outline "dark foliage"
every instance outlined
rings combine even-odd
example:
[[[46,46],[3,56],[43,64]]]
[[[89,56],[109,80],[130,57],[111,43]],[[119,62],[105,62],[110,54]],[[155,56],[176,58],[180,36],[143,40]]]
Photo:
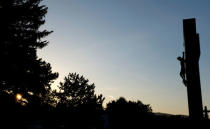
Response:
[[[124,98],[122,97],[118,99],[119,100],[109,102],[107,105],[107,106],[106,110],[109,117],[110,122],[110,126],[114,129],[115,128],[121,127],[119,128],[126,127],[138,127],[138,125],[146,121],[151,120],[152,120],[152,107],[151,109],[150,105],[146,105],[144,104],[140,101],[134,102],[136,101],[128,101]]]
[[[57,101],[56,109],[61,119],[65,126],[69,127],[70,128],[101,128],[102,126],[101,116],[103,112],[103,108],[102,106],[104,99],[105,98],[101,95],[96,95],[95,92],[95,86],[93,82],[93,84],[89,84],[89,80],[84,78],[84,77],[76,73],[69,73],[69,75],[64,78],[64,82],[61,82],[59,86],[58,86],[60,90],[59,92],[54,91],[54,97]]]
[[[58,73],[53,73],[50,64],[46,62],[37,56],[37,50],[45,47],[48,43],[44,38],[53,31],[40,30],[41,25],[45,23],[44,17],[47,12],[47,7],[43,5],[39,5],[42,0],[0,0],[0,14],[1,18],[0,23],[0,35],[1,33],[0,42],[0,57],[1,61],[0,66],[0,98],[1,102],[0,111],[3,119],[2,123],[8,123],[9,120],[11,124],[17,127],[17,123],[23,125],[29,121],[33,119],[44,119],[44,116],[46,116],[51,107],[48,103],[49,103],[50,86],[54,79],[58,78]],[[16,97],[17,93],[23,96],[18,101]]]
[[[18,93],[22,93],[23,97],[29,100],[29,97],[33,96],[40,96],[44,97],[50,88],[50,84],[58,77],[58,73],[53,73],[50,64],[37,57],[37,49],[41,49],[48,44],[47,40],[41,40],[53,31],[39,30],[40,26],[45,23],[44,17],[47,12],[47,7],[39,4],[43,0],[0,0],[0,14],[1,18],[0,23],[0,31],[1,35],[0,42],[0,56],[1,60],[0,75],[0,91],[10,92],[12,96]]]

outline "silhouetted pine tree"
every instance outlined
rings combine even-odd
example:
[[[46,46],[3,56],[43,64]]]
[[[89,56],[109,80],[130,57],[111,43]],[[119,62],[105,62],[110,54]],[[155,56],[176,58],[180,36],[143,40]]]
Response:
[[[37,57],[37,49],[41,49],[47,45],[48,41],[42,39],[53,31],[41,30],[38,28],[46,22],[44,18],[47,12],[47,7],[43,5],[39,5],[42,0],[0,0],[0,14],[1,18],[0,23],[0,66],[0,90],[8,92],[13,94],[20,93],[28,100],[34,98],[28,96],[43,96],[47,93],[50,88],[50,84],[58,77],[58,73],[53,73],[50,64]]]

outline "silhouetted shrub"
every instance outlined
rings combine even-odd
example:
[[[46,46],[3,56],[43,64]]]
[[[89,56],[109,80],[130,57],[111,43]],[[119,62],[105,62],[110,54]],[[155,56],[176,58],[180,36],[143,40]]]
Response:
[[[152,110],[150,106],[151,105],[146,105],[144,104],[140,101],[128,101],[124,98],[120,97],[118,100],[109,102],[107,105],[106,112],[107,112],[109,117],[110,125],[113,129],[115,128],[130,127],[138,127],[138,125],[146,121],[151,120],[152,120]]]
[[[64,82],[61,82],[59,86],[58,86],[60,90],[59,92],[54,91],[54,97],[57,101],[57,103],[56,108],[61,119],[60,120],[64,122],[64,125],[70,128],[101,128],[102,126],[101,116],[103,111],[103,107],[102,106],[104,99],[105,98],[101,95],[96,95],[95,92],[95,86],[93,82],[93,84],[89,84],[89,80],[84,78],[84,77],[76,73],[69,73],[69,75],[64,78]]]

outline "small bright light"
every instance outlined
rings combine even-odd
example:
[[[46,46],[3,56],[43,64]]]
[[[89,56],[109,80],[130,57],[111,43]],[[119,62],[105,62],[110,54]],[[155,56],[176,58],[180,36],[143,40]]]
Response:
[[[22,95],[20,94],[16,94],[16,98],[17,100],[21,100],[22,99]]]

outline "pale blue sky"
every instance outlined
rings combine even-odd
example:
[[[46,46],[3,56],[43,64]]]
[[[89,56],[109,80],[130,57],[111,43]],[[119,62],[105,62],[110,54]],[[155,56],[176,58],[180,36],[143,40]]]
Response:
[[[210,1],[208,0],[45,0],[44,2],[49,8],[44,28],[55,31],[46,39],[50,41],[49,45],[43,49],[39,51],[39,56],[51,63],[53,70],[59,72],[60,76],[53,85],[54,87],[70,72],[76,72],[88,78],[91,82],[96,84],[96,94],[102,93],[106,98],[106,102],[119,97],[123,96],[128,99],[135,100],[141,100],[143,103],[150,104],[155,112],[161,112],[177,114],[188,114],[187,95],[186,90],[179,75],[180,68],[179,63],[175,58],[183,52],[183,39],[182,20],[186,18],[197,18],[197,31],[200,35],[201,50],[200,69],[203,97],[203,104],[210,108],[210,78],[209,80],[210,70],[209,68],[210,64],[210,43],[209,45],[210,37]]]

